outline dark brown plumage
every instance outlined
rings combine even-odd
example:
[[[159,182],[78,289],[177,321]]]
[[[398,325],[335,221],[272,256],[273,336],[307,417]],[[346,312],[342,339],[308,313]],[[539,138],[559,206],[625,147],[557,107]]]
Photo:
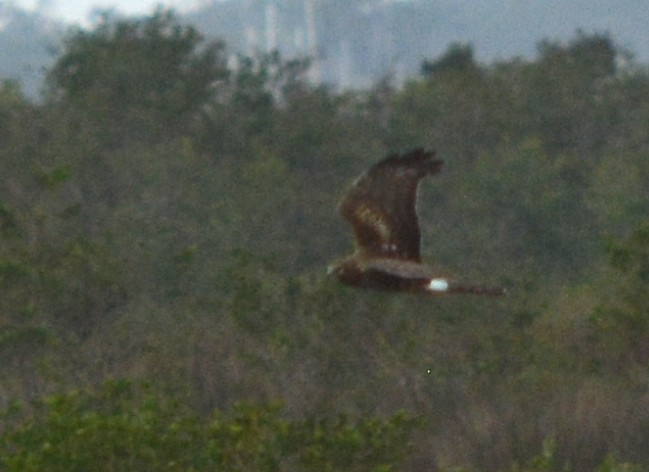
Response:
[[[354,287],[417,292],[432,294],[465,293],[500,295],[504,293],[503,288],[467,284],[452,280],[433,267],[421,263],[420,246],[421,238],[416,206],[419,181],[425,176],[439,173],[444,162],[435,158],[435,153],[416,149],[402,155],[396,154],[390,155],[373,166],[357,180],[341,202],[339,209],[341,214],[353,227],[357,248],[355,253],[332,265],[329,270],[342,282]]]

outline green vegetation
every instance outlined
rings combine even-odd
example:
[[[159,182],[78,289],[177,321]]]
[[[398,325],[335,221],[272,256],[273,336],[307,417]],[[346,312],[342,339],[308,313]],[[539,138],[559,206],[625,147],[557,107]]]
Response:
[[[0,470],[209,470],[636,471],[649,467],[649,71],[622,52],[606,35],[578,35],[570,44],[543,43],[534,61],[518,59],[487,65],[476,63],[470,46],[453,44],[442,57],[424,62],[421,75],[398,87],[385,81],[366,91],[340,93],[305,81],[308,64],[271,55],[228,63],[224,44],[207,44],[193,28],[179,24],[171,12],[160,11],[136,22],[105,18],[94,31],[72,31],[62,54],[49,72],[44,101],[31,104],[13,82],[0,86],[0,392]],[[326,263],[350,249],[350,231],[334,210],[345,187],[361,171],[389,151],[417,146],[435,147],[447,163],[444,174],[423,185],[420,201],[426,258],[467,278],[505,284],[511,295],[497,300],[463,297],[433,299],[350,290],[325,277]]]
[[[292,421],[281,418],[279,406],[255,406],[237,405],[228,417],[216,412],[207,417],[199,417],[181,404],[166,397],[159,398],[150,388],[135,388],[130,382],[108,382],[102,389],[54,396],[36,405],[20,427],[4,435],[2,447],[12,452],[3,459],[4,471],[85,471],[92,470],[185,471],[190,470],[277,471],[291,464],[302,470],[390,470],[390,465],[405,454],[403,438],[414,422],[400,413],[388,420],[363,419],[353,423],[341,416],[330,421]],[[11,413],[17,415],[22,412],[14,407]]]

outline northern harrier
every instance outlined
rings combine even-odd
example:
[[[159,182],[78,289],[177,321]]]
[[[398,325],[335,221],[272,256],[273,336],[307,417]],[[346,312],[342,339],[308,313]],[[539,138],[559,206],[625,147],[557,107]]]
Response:
[[[420,248],[420,231],[416,209],[417,192],[420,179],[428,175],[434,175],[440,171],[443,161],[435,158],[435,153],[417,149],[402,155],[393,154],[380,161],[358,178],[339,206],[340,213],[353,227],[357,248],[355,253],[330,266],[329,270],[342,282],[355,287],[388,290],[416,292],[432,294],[463,293],[502,295],[505,291],[500,287],[466,284],[449,278],[434,267],[421,263]]]

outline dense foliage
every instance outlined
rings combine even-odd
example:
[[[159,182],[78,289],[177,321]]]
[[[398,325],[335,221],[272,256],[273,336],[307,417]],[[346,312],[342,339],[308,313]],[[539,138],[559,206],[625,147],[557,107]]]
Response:
[[[4,435],[3,448],[15,451],[4,459],[4,470],[22,472],[43,470],[68,472],[93,470],[182,471],[193,470],[274,471],[292,465],[304,471],[345,470],[389,470],[390,465],[405,454],[402,437],[413,425],[413,420],[399,414],[389,421],[368,418],[353,422],[343,416],[327,420],[288,421],[281,418],[278,406],[237,406],[229,417],[217,412],[203,419],[179,403],[153,393],[150,388],[135,388],[132,384],[123,381],[107,383],[100,391],[75,392],[51,397],[35,406],[35,418],[23,423],[22,427]],[[12,411],[17,416],[21,411]]]
[[[183,470],[353,470],[630,471],[649,466],[649,73],[603,35],[579,35],[569,44],[542,43],[535,61],[518,59],[486,65],[475,62],[470,46],[452,45],[442,57],[424,62],[421,75],[396,88],[388,80],[362,92],[339,93],[305,81],[306,63],[270,56],[229,60],[223,44],[206,44],[193,28],[180,25],[171,13],[160,11],[145,19],[121,22],[108,17],[93,31],[73,31],[60,58],[49,72],[47,93],[40,104],[29,103],[13,83],[0,88],[0,381],[0,470]],[[420,201],[426,258],[470,279],[502,283],[510,290],[506,298],[420,298],[345,289],[324,276],[328,261],[351,250],[350,231],[334,211],[343,190],[356,175],[387,152],[417,146],[435,147],[446,162],[444,174],[423,184]]]

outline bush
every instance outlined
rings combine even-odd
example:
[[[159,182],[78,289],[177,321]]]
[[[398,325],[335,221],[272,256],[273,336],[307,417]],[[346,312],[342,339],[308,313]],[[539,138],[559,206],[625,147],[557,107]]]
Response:
[[[216,470],[249,471],[310,470],[316,471],[339,470],[393,470],[405,459],[409,435],[417,423],[412,419],[400,413],[388,419],[368,418],[355,422],[342,415],[334,419],[312,418],[305,420],[293,420],[283,417],[280,405],[238,405],[229,413],[215,411],[207,417],[199,416],[178,401],[163,397],[150,386],[139,387],[127,381],[111,381],[101,388],[56,395],[35,404],[30,408],[13,408],[4,412],[3,417],[8,424],[0,437],[0,463],[4,471],[139,471],[211,471]]]

